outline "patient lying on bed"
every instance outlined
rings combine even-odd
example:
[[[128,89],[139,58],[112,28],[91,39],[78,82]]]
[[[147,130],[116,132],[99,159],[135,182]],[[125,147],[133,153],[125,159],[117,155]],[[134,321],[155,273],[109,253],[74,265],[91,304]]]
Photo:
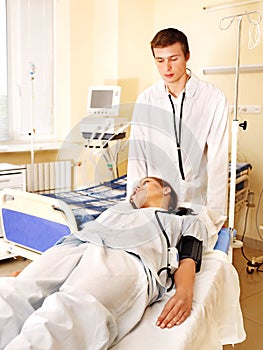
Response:
[[[150,177],[142,180],[131,196],[131,201],[115,205],[100,215],[98,219],[88,222],[82,230],[64,238],[25,268],[17,277],[0,277],[0,349],[38,349],[39,347],[49,349],[108,349],[119,341],[140,321],[147,306],[161,299],[170,285],[169,276],[176,286],[175,292],[165,305],[156,322],[156,326],[163,328],[171,328],[184,322],[191,312],[195,274],[200,268],[202,251],[212,250],[212,236],[218,232],[225,219],[204,207],[197,215],[175,215],[176,203],[176,195],[169,184],[159,179]],[[176,270],[176,258],[168,257],[168,248],[178,246],[180,264]]]

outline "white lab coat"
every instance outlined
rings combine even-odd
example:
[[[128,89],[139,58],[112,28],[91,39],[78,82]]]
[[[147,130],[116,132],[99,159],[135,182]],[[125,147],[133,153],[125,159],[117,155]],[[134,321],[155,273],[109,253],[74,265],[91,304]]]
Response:
[[[154,176],[165,179],[173,186],[177,193],[181,204],[186,206],[190,203],[205,205],[225,216],[226,210],[228,166],[228,123],[227,102],[223,93],[213,86],[192,76],[185,86],[186,93],[183,108],[181,143],[185,180],[181,179],[178,163],[178,159],[173,120],[172,107],[162,80],[147,89],[139,95],[135,105],[131,128],[128,167],[127,192],[129,197],[133,184],[147,176]],[[172,98],[175,103],[177,131],[179,135],[179,119],[182,94],[176,99]]]

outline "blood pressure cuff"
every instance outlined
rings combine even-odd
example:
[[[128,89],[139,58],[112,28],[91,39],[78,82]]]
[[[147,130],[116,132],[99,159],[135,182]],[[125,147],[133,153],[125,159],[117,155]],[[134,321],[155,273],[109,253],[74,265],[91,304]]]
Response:
[[[182,259],[190,258],[194,260],[196,264],[196,272],[199,272],[201,267],[202,255],[202,241],[201,241],[196,238],[192,236],[182,236],[179,241],[176,247],[178,251],[179,255],[179,260],[184,260]]]

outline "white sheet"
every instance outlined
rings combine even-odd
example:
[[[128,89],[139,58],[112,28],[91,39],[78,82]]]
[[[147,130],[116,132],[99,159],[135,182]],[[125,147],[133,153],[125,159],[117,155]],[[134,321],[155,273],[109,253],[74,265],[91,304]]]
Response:
[[[164,300],[147,308],[143,318],[139,325],[119,343],[111,348],[115,350],[132,350],[136,349],[141,350],[149,349],[154,350],[159,350],[163,348],[167,350],[217,350],[222,349],[222,344],[234,344],[244,341],[245,335],[239,301],[239,284],[237,272],[229,260],[226,254],[220,251],[215,251],[210,253],[205,254],[201,271],[197,274],[195,285],[193,307],[190,317],[181,325],[169,330],[167,329],[162,330],[155,326],[156,319],[165,302]]]

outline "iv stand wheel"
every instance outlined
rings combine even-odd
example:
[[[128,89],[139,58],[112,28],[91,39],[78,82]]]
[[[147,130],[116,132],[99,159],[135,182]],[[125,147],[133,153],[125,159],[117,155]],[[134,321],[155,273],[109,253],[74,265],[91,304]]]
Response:
[[[247,263],[247,267],[246,270],[248,274],[254,274],[252,273],[256,270],[258,271],[260,267],[263,263],[261,261],[260,263],[256,261],[253,261],[254,258],[253,257],[252,261],[248,261]]]
[[[255,267],[254,266],[250,266],[252,265],[251,262],[249,262],[247,263],[246,272],[249,274],[253,274],[255,269]]]
[[[248,261],[247,266],[247,273],[252,274],[255,270],[255,268],[258,272],[261,265],[262,267],[263,263],[263,256],[261,256],[256,258],[254,257],[250,260],[252,261]]]

